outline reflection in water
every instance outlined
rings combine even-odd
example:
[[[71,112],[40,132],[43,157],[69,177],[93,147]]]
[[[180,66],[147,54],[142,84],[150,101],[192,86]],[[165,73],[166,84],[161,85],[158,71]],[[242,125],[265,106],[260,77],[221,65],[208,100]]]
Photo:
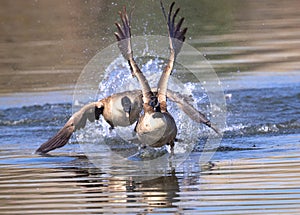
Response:
[[[172,211],[175,206],[173,206],[173,202],[178,202],[173,198],[178,196],[179,189],[178,180],[174,172],[170,175],[144,181],[138,181],[117,177],[111,177],[107,179],[101,180],[98,177],[93,179],[95,173],[86,172],[88,179],[86,184],[80,183],[80,189],[85,191],[85,193],[88,197],[86,202],[92,205],[86,209],[89,210],[97,207],[99,212],[107,213],[108,211],[116,213],[133,212],[140,214],[146,214],[158,208],[167,208],[167,211]],[[79,173],[82,177],[82,172]]]
[[[0,176],[0,186],[1,202],[0,213],[7,211],[20,214],[45,213],[49,213],[57,211],[57,213],[72,213],[77,214],[81,212],[92,213],[102,213],[106,214],[111,213],[133,213],[146,214],[158,208],[168,208],[169,211],[173,211],[173,202],[178,202],[173,198],[178,197],[179,187],[178,180],[174,172],[169,175],[145,181],[135,181],[128,176],[120,177],[111,177],[109,173],[105,173],[98,169],[93,167],[89,168],[83,166],[88,165],[88,160],[84,157],[79,157],[69,162],[60,164],[66,167],[48,168],[21,168],[17,165],[13,165],[9,168],[3,167]],[[23,158],[23,162],[27,159],[29,161],[35,159],[29,158]],[[10,186],[4,185],[9,182]]]
[[[106,214],[147,214],[151,213],[162,214],[217,214],[225,212],[229,214],[251,214],[255,212],[259,214],[291,214],[299,211],[300,196],[299,187],[300,176],[298,172],[300,159],[298,150],[288,156],[280,155],[256,159],[226,160],[217,162],[209,169],[202,171],[201,175],[185,171],[175,171],[167,175],[150,180],[136,181],[130,178],[130,174],[119,177],[112,177],[109,172],[103,172],[99,169],[89,167],[88,160],[84,157],[75,157],[71,160],[64,163],[56,162],[57,168],[48,168],[30,167],[34,162],[26,168],[19,167],[20,165],[1,166],[0,181],[0,195],[1,199],[0,210],[1,214],[11,213],[16,214],[47,214],[51,213],[60,214],[75,214],[82,213],[97,214],[101,213]],[[23,157],[29,161],[35,158]]]

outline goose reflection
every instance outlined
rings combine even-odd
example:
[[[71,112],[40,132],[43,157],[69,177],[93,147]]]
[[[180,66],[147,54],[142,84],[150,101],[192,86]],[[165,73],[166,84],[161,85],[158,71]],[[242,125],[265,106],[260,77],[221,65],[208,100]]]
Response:
[[[178,207],[173,204],[179,201],[175,198],[180,196],[178,194],[180,191],[179,180],[174,171],[166,175],[148,180],[137,181],[129,175],[124,174],[124,176],[110,177],[106,177],[108,173],[103,173],[99,168],[75,168],[74,173],[78,176],[73,176],[74,179],[78,178],[78,181],[73,181],[82,193],[79,194],[83,197],[81,202],[86,211],[92,210],[99,213],[110,213],[114,212],[119,213],[125,212],[139,214],[147,214],[159,208],[173,208]],[[72,169],[66,169],[65,171],[72,171]]]

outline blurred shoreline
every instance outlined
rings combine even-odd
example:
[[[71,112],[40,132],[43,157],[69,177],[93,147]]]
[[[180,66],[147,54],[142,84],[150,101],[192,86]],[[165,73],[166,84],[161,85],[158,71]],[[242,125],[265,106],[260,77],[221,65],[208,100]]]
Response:
[[[33,0],[25,1],[6,1],[1,1],[0,46],[0,96],[11,94],[29,92],[42,92],[67,90],[74,87],[82,69],[93,56],[105,47],[115,42],[113,33],[115,30],[114,23],[118,18],[117,14],[122,6],[130,4],[124,1],[114,4],[109,0],[99,1],[38,1]],[[178,6],[182,7],[182,13],[186,18],[185,25],[189,27],[187,42],[203,53],[218,74],[227,73],[234,78],[236,74],[260,71],[266,73],[276,71],[286,72],[299,70],[300,55],[299,53],[300,43],[299,39],[300,31],[296,24],[299,23],[298,1],[286,1],[284,5],[279,1],[264,1],[260,2],[250,1],[224,1],[221,7],[214,7],[214,3],[190,0],[184,3],[178,1]],[[144,8],[135,11],[132,30],[133,36],[140,35],[166,35],[166,29],[161,27],[164,23],[159,4],[155,4],[151,1],[137,2],[136,8]],[[152,16],[144,16],[148,13]]]
[[[80,72],[77,70],[33,70],[29,71],[17,71],[13,73],[5,73],[0,74],[2,84],[0,86],[0,96],[9,94],[31,92],[42,92],[55,91],[68,90],[75,87],[76,81],[79,76]]]
[[[65,89],[58,89],[50,91],[45,89],[41,88],[41,91],[37,92],[32,91],[30,92],[16,92],[4,93],[0,93],[0,110],[3,109],[18,107],[30,106],[34,105],[55,104],[59,104],[72,103],[73,95],[73,87],[68,88],[70,89],[65,88]]]

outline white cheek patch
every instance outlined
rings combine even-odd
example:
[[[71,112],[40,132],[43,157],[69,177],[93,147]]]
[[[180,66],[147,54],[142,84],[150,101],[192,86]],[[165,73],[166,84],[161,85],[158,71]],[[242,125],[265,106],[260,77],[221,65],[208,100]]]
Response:
[[[113,103],[113,106],[111,103],[112,119],[112,123],[115,125],[125,127],[130,125],[129,113],[124,111],[124,108],[122,104],[122,98],[118,99]]]

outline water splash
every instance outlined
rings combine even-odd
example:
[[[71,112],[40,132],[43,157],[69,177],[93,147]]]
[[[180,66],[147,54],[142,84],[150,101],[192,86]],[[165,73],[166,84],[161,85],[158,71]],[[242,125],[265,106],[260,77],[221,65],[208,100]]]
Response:
[[[126,148],[125,150],[136,148],[137,138],[134,132],[133,133],[135,125],[124,127],[116,127],[115,129],[111,130],[109,125],[101,118],[95,128],[95,125],[89,125],[87,130],[77,136],[77,140],[80,142],[92,142],[103,145],[104,142],[111,148]],[[141,90],[137,79],[132,77],[129,66],[125,60],[120,56],[111,62],[111,63],[107,68],[103,80],[99,83],[97,99],[101,99],[106,97],[115,93],[134,90]],[[168,110],[172,115],[177,123],[178,131],[177,137],[179,141],[175,145],[175,153],[180,154],[189,154],[197,143],[199,136],[203,135],[203,130],[207,131],[210,129],[203,129],[203,126],[198,124],[188,117],[178,107],[174,102],[168,100]],[[191,83],[189,82],[183,83],[175,77],[171,76],[169,80],[168,87],[170,89],[181,94],[193,97],[192,104],[197,107],[201,106],[200,111],[205,107],[205,113],[209,113],[209,101],[203,87],[198,83]],[[165,64],[164,60],[157,58],[142,57],[136,59],[137,63],[143,65],[141,68],[149,83],[152,88],[156,88]],[[173,73],[177,73],[175,69]],[[205,135],[209,135],[208,131]]]

